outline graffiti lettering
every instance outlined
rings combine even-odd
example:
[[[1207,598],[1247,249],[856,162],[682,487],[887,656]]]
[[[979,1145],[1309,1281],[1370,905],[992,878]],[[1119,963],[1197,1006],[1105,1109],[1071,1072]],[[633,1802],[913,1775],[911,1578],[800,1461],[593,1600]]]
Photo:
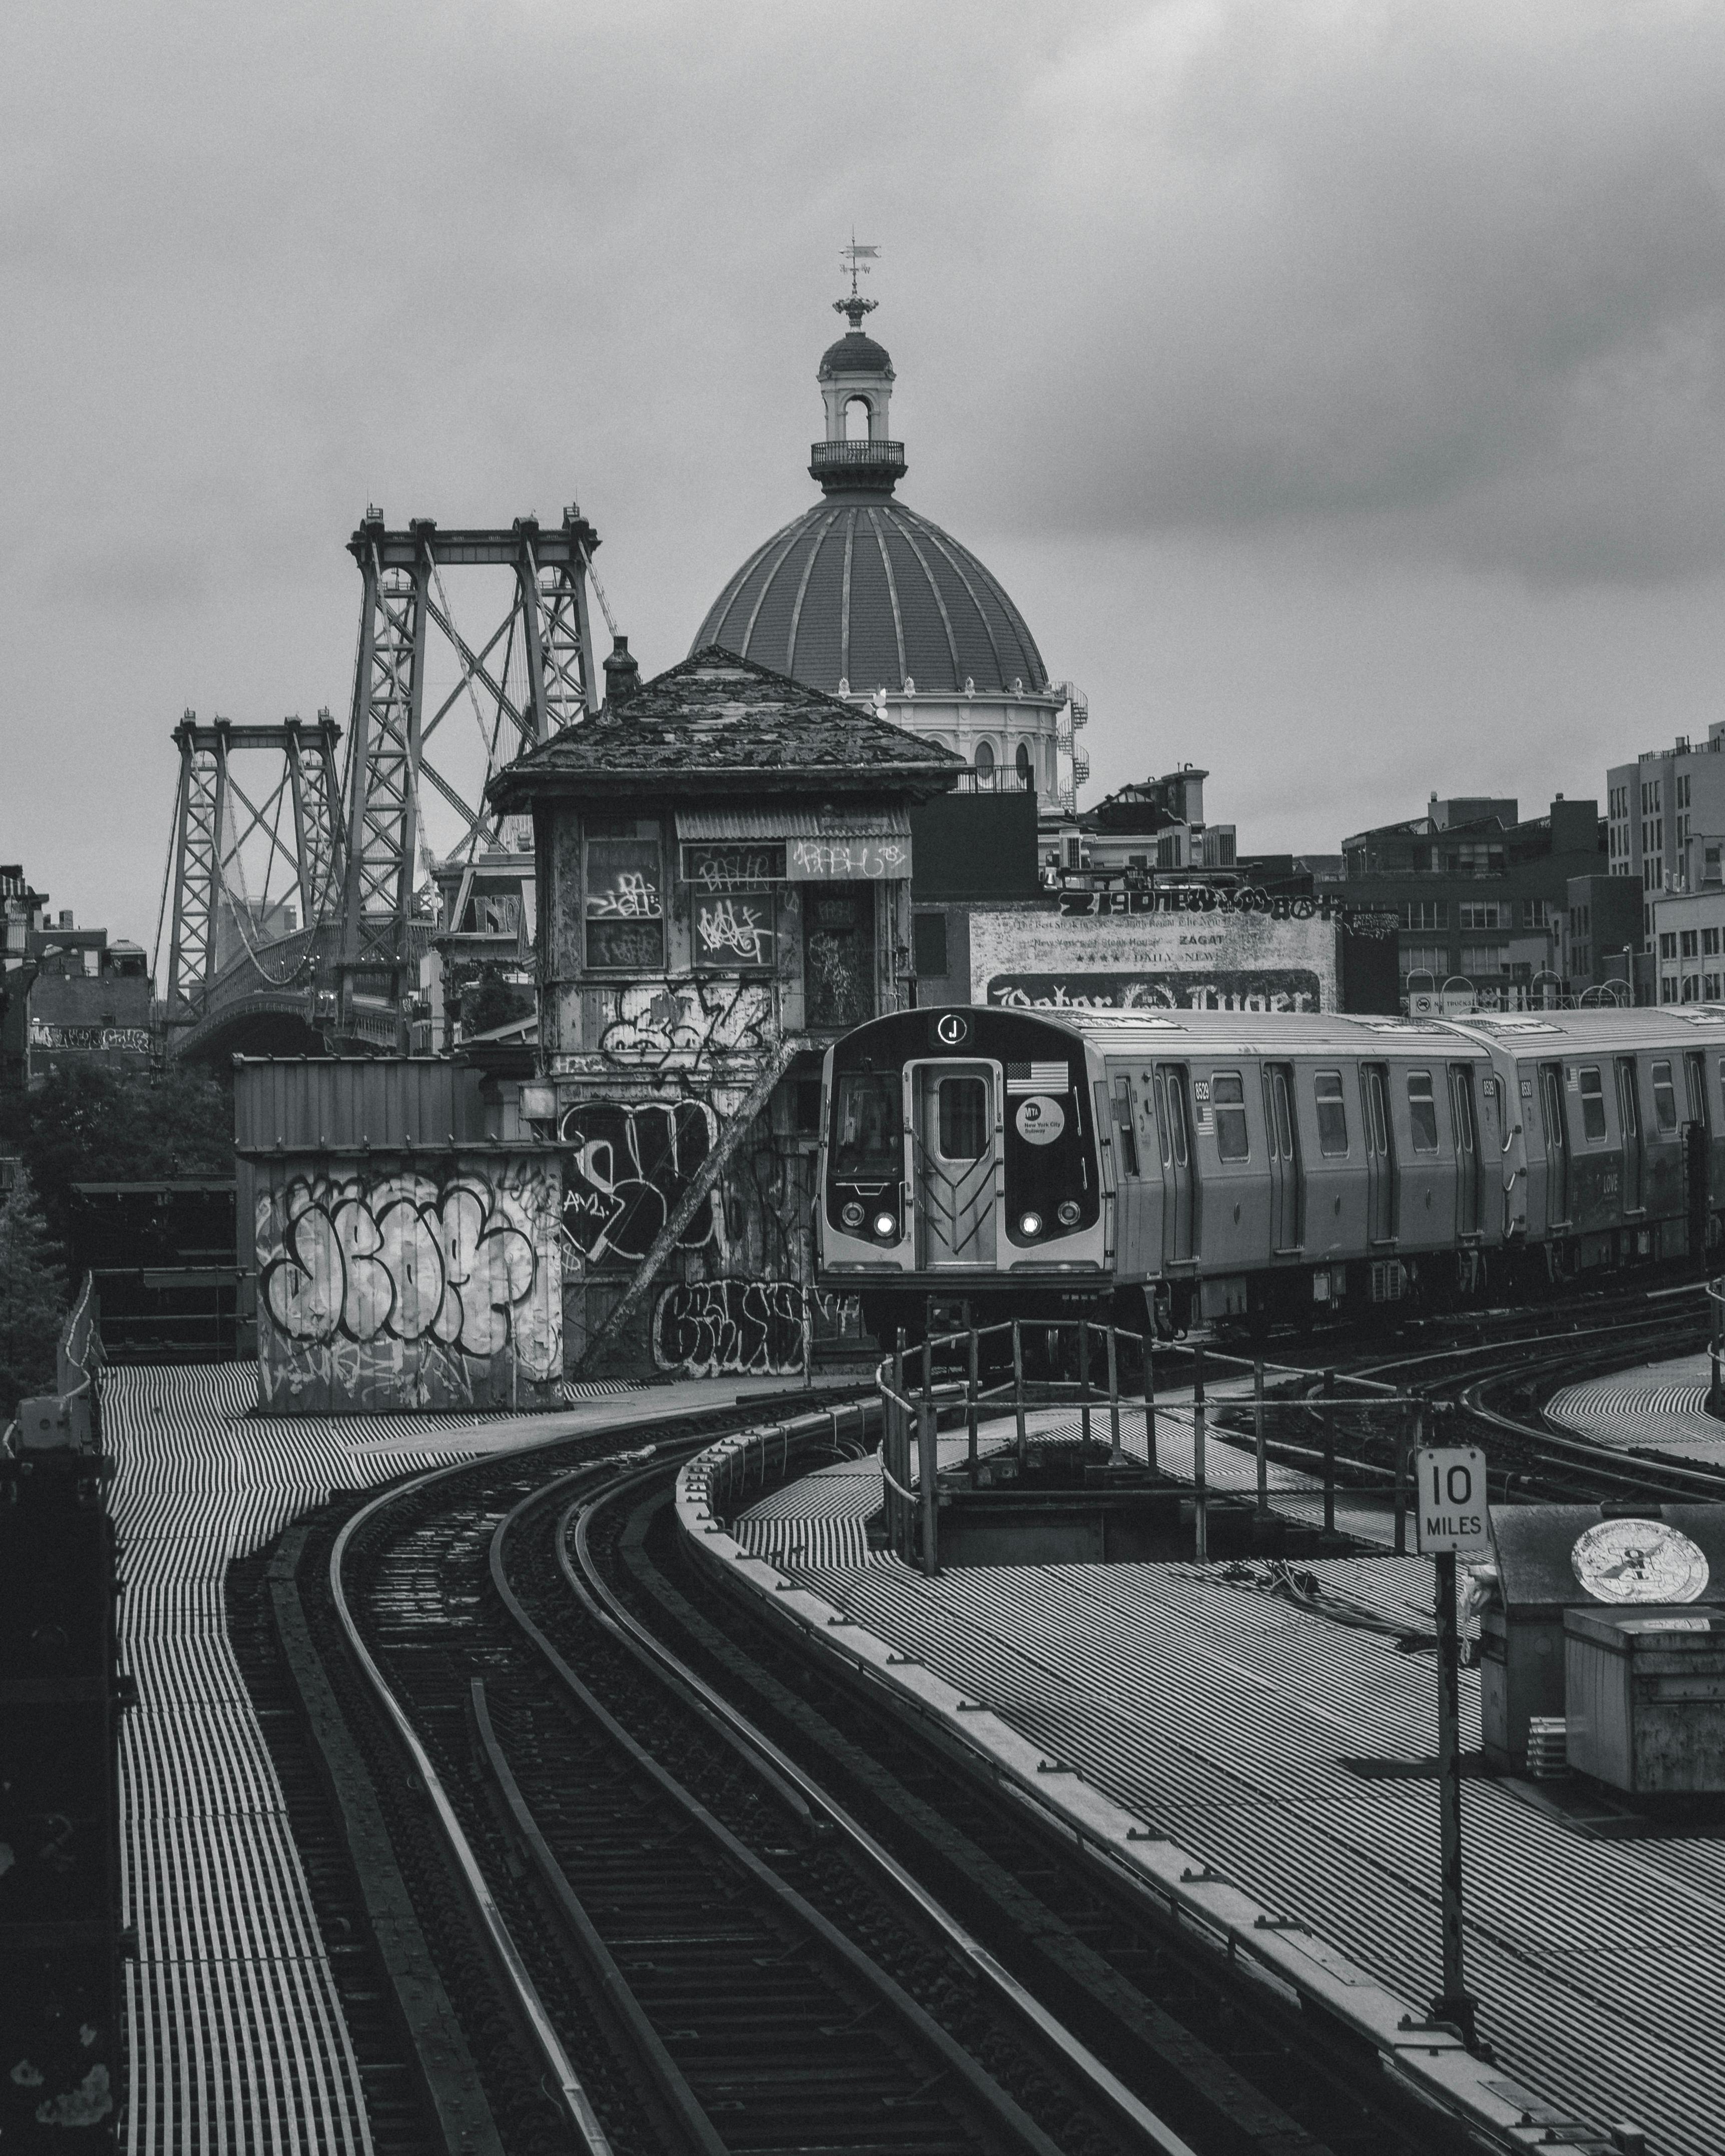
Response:
[[[744,965],[763,967],[773,963],[774,935],[772,902],[765,893],[753,891],[721,897],[696,906],[696,927],[700,956],[721,960],[726,952]]]
[[[790,875],[796,880],[878,880],[908,877],[911,874],[911,844],[907,839],[853,838],[793,841],[790,853]]]
[[[803,1369],[806,1315],[805,1291],[796,1281],[721,1278],[671,1285],[660,1293],[655,1308],[653,1353],[658,1368],[701,1378],[720,1374],[789,1375]]]
[[[786,849],[782,842],[752,845],[734,844],[714,845],[685,844],[682,851],[682,879],[710,892],[748,889],[763,884],[786,880]]]
[[[662,913],[659,892],[646,875],[637,871],[620,871],[610,889],[588,894],[586,909],[589,918],[659,919]]]
[[[590,1265],[607,1259],[635,1263],[643,1258],[711,1147],[716,1129],[712,1111],[702,1101],[685,1100],[669,1102],[628,1103],[589,1100],[567,1110],[559,1132],[567,1152],[562,1216],[565,1233]],[[680,1250],[701,1250],[718,1238],[721,1215],[716,1194],[711,1194],[696,1209],[678,1240]]]
[[[440,1178],[407,1169],[340,1177],[296,1172],[260,1197],[256,1224],[261,1386],[265,1402],[315,1391],[321,1406],[439,1406],[465,1404],[474,1399],[474,1369],[508,1352],[518,1374],[541,1383],[561,1373],[561,1271],[556,1230],[560,1192],[556,1168],[535,1161],[456,1167]]]
[[[766,1053],[773,1013],[770,986],[738,982],[665,982],[619,990],[617,1015],[600,1035],[599,1050],[619,1064],[656,1069],[695,1067],[710,1055],[723,1053],[751,1055]]]
[[[148,1055],[151,1047],[148,1028],[66,1026],[32,1019],[28,1026],[29,1046],[79,1052],[129,1052]]]

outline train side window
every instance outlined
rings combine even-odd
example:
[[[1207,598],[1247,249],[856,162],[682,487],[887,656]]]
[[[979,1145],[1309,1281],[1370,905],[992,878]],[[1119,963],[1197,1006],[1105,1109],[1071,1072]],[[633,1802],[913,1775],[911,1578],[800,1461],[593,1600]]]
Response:
[[[938,1084],[938,1140],[941,1155],[950,1161],[980,1158],[987,1146],[988,1086],[980,1076],[954,1076],[942,1078]]]
[[[1344,1157],[1349,1149],[1342,1075],[1339,1071],[1318,1071],[1315,1076],[1317,1116],[1321,1151],[1326,1157]]]
[[[1599,1066],[1583,1066],[1579,1072],[1579,1086],[1584,1138],[1591,1142],[1604,1141],[1607,1135],[1607,1122],[1601,1072]]]
[[[1439,1149],[1438,1126],[1432,1075],[1430,1071],[1412,1071],[1408,1074],[1407,1084],[1412,1143],[1415,1152],[1436,1152]]]
[[[1212,1075],[1212,1106],[1214,1116],[1219,1159],[1230,1162],[1244,1161],[1250,1157],[1243,1079],[1240,1074],[1223,1072]]]
[[[1669,1060],[1656,1060],[1652,1065],[1652,1083],[1656,1130],[1661,1134],[1675,1133],[1678,1122],[1676,1103],[1671,1065]]]
[[[1133,1103],[1130,1078],[1121,1076],[1113,1081],[1112,1105],[1122,1171],[1127,1175],[1137,1177],[1140,1170],[1133,1114]]]

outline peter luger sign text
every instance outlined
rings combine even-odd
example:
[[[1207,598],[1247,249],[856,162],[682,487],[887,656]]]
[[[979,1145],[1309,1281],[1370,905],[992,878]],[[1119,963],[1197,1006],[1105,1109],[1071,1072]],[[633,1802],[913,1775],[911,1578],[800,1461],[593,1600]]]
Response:
[[[1337,1009],[1339,924],[1318,918],[1281,919],[1247,912],[1117,915],[1091,918],[978,911],[970,919],[970,998],[997,1007],[1327,1011]]]

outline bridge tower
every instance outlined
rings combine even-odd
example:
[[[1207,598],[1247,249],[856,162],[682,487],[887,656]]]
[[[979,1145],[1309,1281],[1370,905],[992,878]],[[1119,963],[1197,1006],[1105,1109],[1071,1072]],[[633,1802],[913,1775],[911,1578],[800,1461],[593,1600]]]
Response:
[[[348,545],[362,576],[362,605],[350,737],[340,957],[341,1031],[382,1039],[393,1024],[398,1045],[405,1047],[404,1002],[418,967],[414,932],[422,782],[433,787],[463,822],[468,853],[499,841],[482,801],[470,806],[427,752],[434,733],[461,701],[469,701],[488,741],[488,772],[598,708],[586,583],[598,535],[572,504],[557,529],[543,530],[536,518],[517,519],[508,530],[441,530],[429,518],[390,531],[380,511],[371,507]],[[455,627],[441,572],[475,565],[512,569],[511,598],[504,618],[480,644],[470,644]],[[435,630],[457,658],[455,685],[427,716],[428,643]]]
[[[180,755],[171,878],[172,922],[166,993],[167,1022],[171,1027],[193,1024],[205,1014],[210,988],[223,963],[223,928],[231,925],[244,950],[280,939],[291,908],[295,932],[312,937],[339,890],[342,837],[336,752],[341,732],[326,709],[310,724],[293,716],[276,723],[241,724],[220,717],[203,725],[188,709],[172,736]],[[265,759],[244,767],[259,797],[254,801],[233,760],[249,752]],[[256,893],[250,889],[244,865],[249,853],[262,880]]]

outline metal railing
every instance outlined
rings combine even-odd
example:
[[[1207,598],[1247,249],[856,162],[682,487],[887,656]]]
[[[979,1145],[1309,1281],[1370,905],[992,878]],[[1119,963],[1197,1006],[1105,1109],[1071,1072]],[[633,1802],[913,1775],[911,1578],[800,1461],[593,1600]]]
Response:
[[[906,460],[903,443],[896,440],[870,439],[860,440],[825,441],[811,444],[810,465],[818,471],[824,467],[837,468],[889,465],[903,468]]]
[[[1245,1437],[1232,1419],[1249,1412],[1255,1469],[1253,1512],[1260,1522],[1271,1519],[1271,1461],[1307,1475],[1312,1494],[1321,1495],[1322,1532],[1335,1534],[1339,1477],[1389,1488],[1398,1554],[1405,1551],[1410,1450],[1421,1441],[1431,1405],[1419,1394],[1331,1370],[1318,1372],[1228,1354],[1204,1343],[1173,1343],[1093,1318],[973,1323],[906,1348],[904,1333],[875,1373],[883,1417],[880,1459],[888,1544],[899,1557],[932,1575],[941,1570],[939,1512],[942,1494],[938,1436],[942,1420],[963,1423],[968,1443],[960,1474],[968,1489],[982,1488],[981,1425],[1012,1416],[1016,1471],[1024,1476],[1032,1441],[1027,1416],[1033,1406],[1076,1407],[1081,1455],[1101,1448],[1094,1425],[1106,1414],[1109,1468],[1142,1467],[1158,1478],[1157,1358],[1189,1364],[1190,1400],[1179,1404],[1192,1429],[1192,1482],[1163,1478],[1192,1499],[1195,1561],[1208,1562],[1212,1505],[1240,1502],[1239,1493],[1209,1482],[1208,1447],[1212,1426]],[[1046,1339],[1047,1360],[1057,1362],[1055,1344],[1075,1334],[1076,1377],[1026,1376],[1026,1335]],[[1009,1341],[1010,1366],[997,1382],[983,1383],[988,1342]],[[1206,1387],[1224,1371],[1250,1378],[1251,1393],[1215,1399]],[[1127,1450],[1125,1427],[1142,1417],[1143,1455]],[[1351,1414],[1356,1424],[1346,1454],[1337,1449],[1341,1419]],[[1122,1385],[1122,1367],[1135,1364],[1140,1374],[1135,1388]]]

